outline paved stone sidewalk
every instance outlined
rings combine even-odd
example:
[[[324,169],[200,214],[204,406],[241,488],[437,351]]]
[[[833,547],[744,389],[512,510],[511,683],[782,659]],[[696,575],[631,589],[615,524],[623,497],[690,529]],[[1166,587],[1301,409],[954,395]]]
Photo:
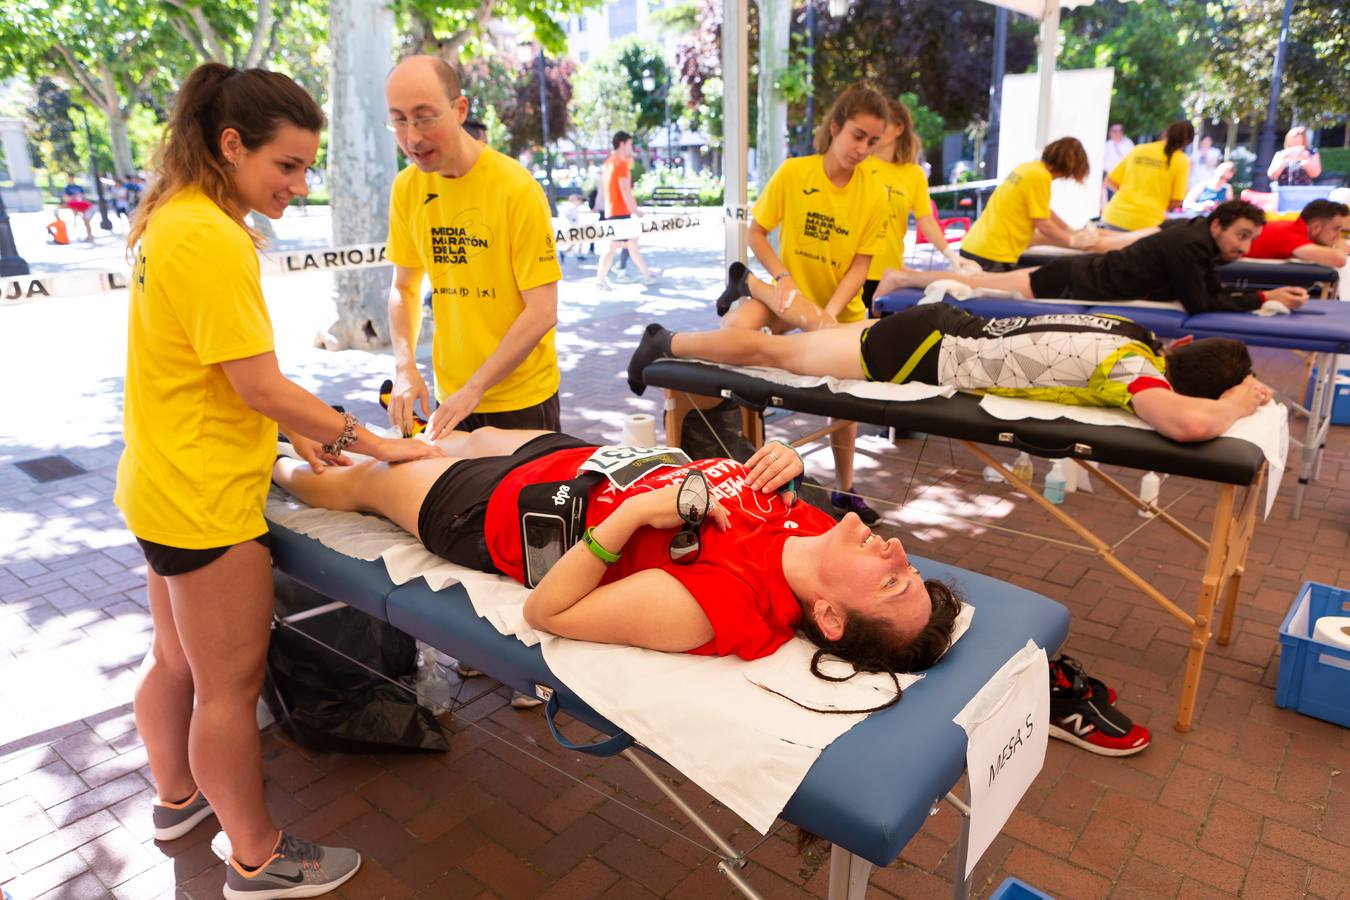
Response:
[[[876,434],[862,437],[858,481],[862,493],[906,504],[887,515],[912,551],[1033,588],[1065,603],[1074,615],[1068,649],[1118,689],[1122,708],[1155,731],[1151,749],[1127,760],[1104,759],[1052,741],[1045,770],[975,872],[979,896],[1011,873],[1061,897],[1350,897],[1350,731],[1274,708],[1278,624],[1303,579],[1349,585],[1350,479],[1345,430],[1336,429],[1301,520],[1290,521],[1291,482],[1257,532],[1232,645],[1209,650],[1195,729],[1184,735],[1171,730],[1188,634],[1088,554],[1033,540],[1023,532],[1068,537],[1032,504],[980,479],[974,458],[946,440],[888,442]],[[12,897],[217,897],[224,873],[210,848],[214,819],[172,845],[150,840],[149,777],[129,706],[135,671],[149,638],[143,561],[110,501],[119,444],[125,300],[115,294],[0,310],[0,359],[4,360],[0,432],[0,881]],[[624,762],[590,760],[557,748],[537,711],[513,711],[508,692],[486,678],[463,684],[465,706],[448,719],[451,752],[431,756],[314,754],[269,731],[264,738],[268,800],[279,824],[315,839],[358,846],[367,857],[362,872],[340,892],[344,897],[715,897],[730,893],[698,833]],[[647,257],[665,274],[654,288],[592,289],[594,261],[568,263],[558,347],[563,364],[564,426],[582,436],[614,440],[628,412],[659,412],[659,397],[633,398],[621,380],[629,352],[646,321],[709,328],[720,242],[710,230],[653,242]],[[373,389],[390,367],[387,356],[306,349],[330,312],[327,276],[309,275],[266,282],[284,367],[323,397],[374,419]],[[761,839],[672,770],[661,773],[751,855],[745,876],[767,897],[825,896],[828,853],[815,849],[797,857],[789,827]],[[958,819],[944,807],[892,865],[872,875],[876,896],[947,897]],[[1149,524],[1121,551],[1124,559],[1189,606],[1199,586],[1200,551]],[[1115,540],[1142,522],[1128,509],[1099,495],[1076,494],[1068,509]],[[1183,521],[1204,523],[1214,507],[1214,489],[1203,483],[1168,478],[1162,497]],[[60,453],[87,473],[41,485],[10,463]],[[1257,371],[1297,394],[1302,364],[1291,354],[1261,353]],[[806,454],[812,475],[828,480],[831,455],[822,444]],[[772,422],[771,433],[802,434],[819,421],[796,416]]]

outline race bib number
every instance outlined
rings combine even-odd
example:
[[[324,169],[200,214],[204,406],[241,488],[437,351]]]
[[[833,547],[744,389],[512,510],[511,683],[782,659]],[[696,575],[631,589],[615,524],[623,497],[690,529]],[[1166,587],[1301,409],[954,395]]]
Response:
[[[681,467],[691,464],[691,458],[678,448],[659,447],[653,448],[607,446],[598,448],[579,468],[578,472],[594,472],[602,474],[619,490],[625,490],[649,473],[661,467]]]

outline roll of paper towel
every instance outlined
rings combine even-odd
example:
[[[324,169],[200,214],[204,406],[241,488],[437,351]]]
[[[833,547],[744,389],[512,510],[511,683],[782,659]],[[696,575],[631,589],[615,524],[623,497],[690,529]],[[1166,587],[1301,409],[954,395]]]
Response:
[[[1314,629],[1314,640],[1319,643],[1350,651],[1350,617],[1344,616],[1324,616],[1316,621]]]
[[[634,414],[628,416],[624,421],[621,442],[621,446],[640,447],[655,447],[655,421],[653,416],[649,414]]]

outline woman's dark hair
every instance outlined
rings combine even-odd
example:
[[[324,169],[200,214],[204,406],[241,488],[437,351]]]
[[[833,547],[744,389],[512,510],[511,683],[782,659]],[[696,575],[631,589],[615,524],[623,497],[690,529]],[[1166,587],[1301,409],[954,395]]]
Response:
[[[282,122],[310,132],[319,132],[326,124],[322,111],[306,91],[285,75],[257,68],[243,70],[210,61],[193,69],[178,91],[164,135],[152,161],[153,182],[137,208],[128,237],[128,246],[134,246],[139,240],[152,213],[169,198],[186,187],[196,186],[221,208],[232,212],[237,204],[234,194],[233,182],[219,148],[220,136],[226,129],[236,129],[246,150],[255,150],[271,141]],[[262,237],[244,225],[257,245]]]
[[[1041,159],[1055,178],[1070,178],[1081,183],[1088,175],[1090,168],[1087,155],[1080,141],[1073,137],[1064,137],[1050,143],[1044,148]]]
[[[1247,348],[1241,341],[1227,338],[1207,338],[1194,341],[1186,345],[1169,347],[1165,352],[1166,366],[1165,376],[1177,394],[1217,400],[1224,392],[1242,382],[1252,371],[1252,361]]]
[[[856,672],[882,672],[890,675],[895,682],[896,696],[876,707],[858,710],[817,709],[806,707],[789,697],[794,703],[817,712],[837,714],[869,713],[885,709],[900,701],[901,693],[897,675],[921,671],[934,665],[949,649],[955,620],[961,606],[960,600],[950,586],[938,580],[928,580],[923,583],[929,593],[932,611],[928,622],[918,634],[907,640],[898,640],[893,628],[885,621],[852,613],[845,623],[843,634],[836,642],[825,637],[810,615],[804,616],[801,625],[804,636],[818,647],[812,658],[810,670],[816,677],[829,681],[845,681],[853,676],[834,676],[823,673],[818,666],[828,654],[850,663]]]
[[[889,122],[889,105],[885,97],[867,82],[859,81],[848,86],[834,101],[825,118],[816,130],[814,137],[814,149],[816,153],[823,154],[828,150],[833,138],[832,125],[842,128],[847,121],[860,115],[869,115],[880,119],[884,125]]]
[[[1170,164],[1172,155],[1192,142],[1195,134],[1193,125],[1187,121],[1178,121],[1170,124],[1164,134],[1164,152],[1165,160]]]

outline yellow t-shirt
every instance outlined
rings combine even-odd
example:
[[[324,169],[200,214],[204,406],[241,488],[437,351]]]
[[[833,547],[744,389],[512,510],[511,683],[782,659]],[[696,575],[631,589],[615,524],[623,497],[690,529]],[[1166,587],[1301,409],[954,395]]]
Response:
[[[185,549],[221,547],[251,540],[268,530],[262,512],[276,450],[277,425],[245,404],[226,377],[221,363],[273,351],[272,325],[261,291],[257,251],[245,230],[195,187],[177,192],[152,214],[137,251],[129,299],[128,357],[124,406],[124,451],[119,463],[115,499],[134,535],[145,540]]]
[[[552,220],[543,190],[523,166],[491,148],[485,148],[471,169],[461,178],[449,178],[409,166],[399,173],[392,188],[387,258],[396,265],[427,271],[432,284],[435,331],[433,358],[436,397],[440,402],[462,387],[493,352],[523,309],[522,291],[562,280],[554,246]],[[560,380],[553,330],[549,331],[515,370],[487,391],[475,412],[486,413],[518,410],[541,403],[557,392]]]
[[[1035,160],[1017,166],[994,191],[983,212],[962,240],[960,248],[980,257],[1002,263],[1015,263],[1029,245],[1034,232],[1033,220],[1049,218],[1051,211],[1050,206],[1052,175],[1042,160]]]
[[[1102,215],[1103,222],[1118,228],[1132,230],[1158,226],[1164,221],[1167,210],[1187,196],[1190,162],[1185,152],[1177,150],[1168,161],[1163,154],[1164,142],[1158,141],[1136,146],[1107,176],[1120,187],[1108,203]]]
[[[781,225],[779,255],[800,291],[822,310],[857,255],[873,256],[884,250],[887,239],[886,191],[880,182],[858,167],[845,188],[836,187],[826,176],[820,154],[789,159],[776,171],[753,207],[753,219],[768,232]],[[861,320],[866,314],[859,290],[837,318],[841,323]]]
[[[904,243],[911,215],[917,220],[920,216],[932,215],[932,203],[928,190],[927,176],[919,164],[886,162],[875,157],[871,157],[859,166],[881,183],[886,194],[888,221],[888,233],[884,249],[873,255],[868,274],[868,280],[878,280],[887,268],[904,268]]]

